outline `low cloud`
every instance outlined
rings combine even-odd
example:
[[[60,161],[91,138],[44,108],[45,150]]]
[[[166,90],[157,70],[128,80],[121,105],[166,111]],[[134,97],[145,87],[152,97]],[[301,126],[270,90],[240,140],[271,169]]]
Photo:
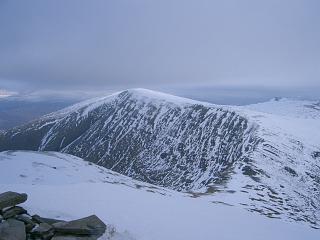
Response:
[[[158,89],[170,86],[217,86],[221,85],[234,86],[286,87],[319,87],[320,69],[320,31],[318,27],[320,16],[317,11],[320,6],[320,1],[277,0],[259,1],[248,0],[212,1],[171,0],[155,1],[144,0],[138,1],[122,0],[98,1],[68,0],[46,1],[31,0],[27,1],[0,1],[0,87],[17,91],[48,89],[64,90],[69,89],[87,90],[116,89],[139,87]]]

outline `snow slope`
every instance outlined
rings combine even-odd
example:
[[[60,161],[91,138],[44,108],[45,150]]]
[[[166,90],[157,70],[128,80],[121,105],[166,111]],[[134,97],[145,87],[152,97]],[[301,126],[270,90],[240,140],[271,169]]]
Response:
[[[319,231],[302,225],[266,218],[243,210],[239,208],[209,202],[204,198],[191,198],[187,195],[147,184],[141,183],[103,168],[66,154],[47,152],[42,153],[21,151],[15,152],[9,151],[0,153],[0,192],[10,190],[29,193],[29,199],[24,205],[30,212],[39,213],[44,216],[67,219],[74,219],[95,213],[107,223],[115,226],[118,234],[112,239],[161,240],[188,240],[201,239],[205,240],[216,239],[227,240],[242,239],[251,240],[287,239],[294,240],[299,239],[317,240],[320,235]],[[139,187],[140,183],[145,187]]]
[[[219,193],[213,197],[215,201],[221,201],[229,204],[242,206],[250,211],[257,212],[272,218],[282,218],[292,221],[310,224],[312,227],[319,228],[320,214],[320,111],[319,102],[306,101],[287,99],[275,99],[268,102],[239,107],[235,107],[235,111],[239,114],[246,117],[249,121],[257,124],[256,135],[260,137],[260,142],[252,153],[248,162],[237,162],[231,179],[223,186],[216,186]]]

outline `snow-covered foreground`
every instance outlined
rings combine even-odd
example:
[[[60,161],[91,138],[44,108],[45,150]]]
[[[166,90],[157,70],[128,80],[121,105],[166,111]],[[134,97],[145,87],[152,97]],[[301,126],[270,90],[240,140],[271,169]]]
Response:
[[[29,193],[29,198],[24,206],[32,213],[37,213],[47,217],[70,219],[83,217],[92,214],[96,214],[107,223],[114,225],[119,233],[114,239],[165,240],[226,239],[253,239],[257,240],[264,239],[320,239],[320,231],[306,226],[274,219],[270,219],[238,208],[209,202],[207,198],[191,198],[184,194],[179,193],[136,181],[129,178],[90,164],[70,155],[58,153],[21,152],[0,152],[0,192],[9,190]]]

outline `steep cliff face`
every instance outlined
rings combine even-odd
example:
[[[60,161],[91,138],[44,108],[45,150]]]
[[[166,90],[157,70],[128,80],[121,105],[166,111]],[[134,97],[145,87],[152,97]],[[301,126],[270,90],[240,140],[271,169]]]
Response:
[[[257,142],[254,136],[254,125],[250,125],[245,118],[228,109],[145,90],[137,89],[122,92],[109,97],[86,102],[47,116],[39,120],[7,132],[1,141],[1,150],[14,150],[19,149],[51,151],[59,151],[69,153],[131,177],[147,182],[174,189],[181,190],[197,189],[227,177],[235,162],[247,158]]]

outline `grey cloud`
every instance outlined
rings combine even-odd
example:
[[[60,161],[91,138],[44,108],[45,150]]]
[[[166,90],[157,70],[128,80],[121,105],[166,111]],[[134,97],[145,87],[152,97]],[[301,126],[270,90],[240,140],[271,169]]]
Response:
[[[319,27],[320,17],[318,13],[320,2],[316,0],[266,0],[262,1],[248,0],[239,1],[235,0],[217,1],[207,0],[163,0],[159,1],[141,0],[112,0],[108,1],[62,0],[49,1],[37,0],[5,0],[0,2],[0,79],[6,78],[6,84],[1,79],[0,85],[8,85],[9,80],[17,88],[29,88],[86,89],[142,87],[159,88],[166,86],[192,85],[267,86],[320,86],[320,32]]]

